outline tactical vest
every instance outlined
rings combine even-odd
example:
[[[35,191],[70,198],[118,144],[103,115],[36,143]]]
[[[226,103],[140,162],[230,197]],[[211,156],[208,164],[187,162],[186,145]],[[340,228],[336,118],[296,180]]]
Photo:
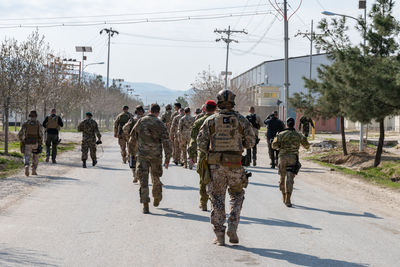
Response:
[[[257,122],[257,118],[256,114],[250,114],[245,117],[247,118],[254,128],[259,129],[260,129],[260,125]]]
[[[46,127],[48,129],[59,129],[58,118],[58,116],[50,116],[49,115],[48,120]]]
[[[122,127],[129,121],[130,117],[128,113],[124,113],[120,115],[119,120],[119,125]]]
[[[242,153],[243,149],[242,142],[242,130],[239,123],[238,117],[234,114],[220,114],[214,118],[215,123],[215,128],[213,131],[210,144],[211,148],[211,152],[237,152]]]
[[[25,143],[28,144],[34,144],[38,143],[39,135],[39,125],[37,121],[29,121],[29,123],[27,123],[26,130],[26,134]]]

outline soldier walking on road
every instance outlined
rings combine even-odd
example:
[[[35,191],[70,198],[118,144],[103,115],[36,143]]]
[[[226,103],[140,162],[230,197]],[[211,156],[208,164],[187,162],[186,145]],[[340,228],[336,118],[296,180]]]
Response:
[[[173,120],[176,116],[180,115],[181,106],[182,105],[178,102],[174,104],[174,111],[171,116],[171,125]],[[170,130],[169,128],[168,130]]]
[[[179,140],[178,129],[180,119],[184,116],[184,109],[180,109],[179,112],[180,112],[179,115],[175,116],[171,124],[170,132],[169,132],[171,140],[173,144],[173,158],[174,162],[176,165],[181,164],[182,167],[183,165],[183,164],[181,160],[181,152]]]
[[[249,166],[251,162],[253,162],[253,166],[256,166],[257,154],[257,145],[259,142],[258,132],[261,127],[261,118],[256,114],[255,113],[255,108],[250,106],[249,111],[250,114],[245,117],[249,120],[249,121],[253,127],[253,130],[255,134],[256,138],[256,143],[253,148],[251,148],[247,149],[246,154],[246,166]]]
[[[140,202],[143,203],[143,213],[149,213],[149,204],[150,200],[149,195],[149,187],[148,183],[149,177],[149,172],[151,173],[152,183],[152,194],[154,199],[153,204],[156,208],[162,199],[162,185],[160,178],[163,172],[162,167],[162,151],[164,148],[164,167],[168,169],[170,159],[172,150],[172,145],[168,135],[167,127],[158,118],[160,111],[160,106],[157,104],[152,104],[150,108],[150,114],[147,115],[139,119],[132,130],[130,140],[137,149],[136,177],[138,177],[140,182],[140,187],[139,191],[140,197]]]
[[[273,141],[272,145],[273,149],[279,149],[279,162],[278,169],[279,167],[280,180],[279,185],[282,193],[283,199],[284,204],[288,207],[292,207],[291,200],[291,196],[293,191],[294,179],[299,170],[301,166],[299,160],[299,151],[300,145],[307,149],[311,146],[310,145],[305,136],[295,130],[295,120],[292,118],[288,118],[287,123],[288,128],[283,131],[276,136]]]
[[[162,122],[164,123],[168,131],[169,131],[171,125],[172,119],[172,115],[173,115],[172,111],[172,107],[169,103],[167,106],[166,104],[166,110],[164,114],[161,117]]]
[[[299,131],[303,131],[302,132],[305,137],[307,137],[309,136],[310,124],[313,129],[315,126],[313,121],[310,117],[303,115],[300,119],[299,127]]]
[[[198,147],[203,153],[206,153],[210,174],[210,181],[207,185],[207,191],[211,200],[211,220],[216,236],[214,243],[221,246],[225,245],[225,223],[226,219],[225,206],[225,198],[227,187],[230,198],[230,212],[228,220],[228,229],[227,234],[231,243],[238,243],[237,230],[245,192],[243,188],[247,187],[247,178],[244,169],[241,164],[242,153],[244,149],[250,148],[255,145],[255,136],[252,128],[248,120],[243,116],[233,110],[235,95],[231,90],[222,90],[217,94],[219,112],[207,118],[201,128],[197,139]]]
[[[92,166],[95,166],[97,164],[96,149],[96,145],[101,143],[101,135],[99,131],[97,122],[92,119],[92,113],[88,112],[86,114],[86,119],[78,125],[78,131],[82,133],[82,144],[81,148],[82,152],[82,159],[83,165],[82,163],[83,168],[87,168],[86,162],[88,158],[88,150],[90,150],[90,154],[92,161]],[[98,140],[96,142],[96,135]]]
[[[194,116],[193,118],[190,113],[191,112],[189,107],[186,107],[184,110],[185,115],[179,120],[178,126],[178,130],[177,134],[179,139],[181,154],[181,160],[182,160],[184,164],[184,168],[188,168],[187,152],[187,148],[189,144],[190,140],[191,128],[193,124],[194,120]],[[193,169],[193,162],[189,160],[189,169]]]
[[[130,137],[131,135],[132,130],[137,121],[144,116],[145,111],[143,107],[144,106],[139,105],[136,107],[135,114],[136,116],[130,119],[123,127],[123,131],[126,136],[128,136],[128,142],[127,147],[128,145],[129,162],[129,166],[132,170],[134,179],[133,178],[133,183],[137,183],[138,179],[135,173],[136,173],[136,155],[137,149],[131,141]]]
[[[205,106],[205,115],[196,120],[195,121],[192,127],[191,134],[191,139],[188,150],[189,160],[193,163],[197,159],[197,171],[200,177],[200,186],[199,190],[200,196],[200,203],[199,208],[203,211],[207,211],[207,204],[209,197],[206,190],[206,186],[210,181],[210,177],[207,163],[206,154],[197,148],[197,137],[200,131],[200,129],[206,119],[215,113],[217,106],[216,102],[212,100],[207,100]]]
[[[124,106],[122,111],[117,117],[114,123],[114,138],[118,138],[118,142],[120,146],[121,154],[123,163],[126,164],[127,160],[127,150],[126,152],[127,147],[128,137],[123,131],[123,127],[133,116],[132,114],[127,111],[129,111],[129,107],[128,106]]]
[[[32,158],[32,175],[37,175],[37,170],[39,158],[39,154],[42,152],[43,134],[43,129],[41,123],[37,119],[37,112],[32,110],[29,114],[29,118],[22,126],[18,134],[18,137],[21,143],[21,151],[24,155],[25,176],[29,176],[29,167],[31,156]]]
[[[267,127],[266,136],[268,145],[268,149],[270,160],[270,164],[273,169],[278,165],[278,159],[279,151],[272,148],[272,143],[276,135],[280,132],[285,129],[285,125],[282,121],[278,119],[278,113],[276,110],[274,113],[269,116],[268,117],[264,122],[264,123]]]
[[[63,122],[61,118],[61,117],[56,115],[56,109],[52,109],[51,111],[51,115],[46,117],[44,121],[43,122],[43,126],[46,130],[46,162],[49,162],[50,154],[50,150],[51,152],[52,163],[54,164],[56,163],[57,147],[60,141],[59,136],[59,132],[61,127],[63,127]]]

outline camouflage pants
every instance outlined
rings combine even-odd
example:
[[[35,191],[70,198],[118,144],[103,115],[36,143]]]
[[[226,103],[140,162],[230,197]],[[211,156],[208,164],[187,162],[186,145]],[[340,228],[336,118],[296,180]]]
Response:
[[[212,204],[211,211],[211,221],[215,232],[221,232],[226,230],[224,224],[226,220],[225,205],[225,198],[227,187],[230,197],[230,211],[228,221],[228,229],[230,228],[236,231],[238,226],[245,192],[243,188],[242,180],[245,174],[243,168],[231,168],[226,166],[216,165],[210,165],[211,181],[206,187]]]
[[[118,139],[118,143],[120,146],[120,148],[122,159],[126,159],[127,155],[127,142],[126,138],[122,137],[121,137],[119,138]]]
[[[148,186],[149,178],[149,172],[151,173],[152,185],[152,194],[154,199],[161,201],[162,197],[162,184],[160,178],[163,172],[162,167],[162,159],[157,158],[155,159],[147,159],[138,157],[136,165],[136,177],[138,177],[140,184],[139,195],[140,193],[140,203],[150,203],[149,192],[149,184]]]
[[[296,165],[296,155],[279,155],[279,163],[278,165],[280,177],[280,183],[279,181],[280,190],[284,193],[292,193],[293,189],[295,175],[291,172],[287,172],[287,167]]]
[[[181,154],[180,158],[182,163],[187,164],[187,148],[189,144],[190,140],[190,138],[182,137],[180,140],[180,150]]]
[[[200,191],[199,189],[200,197],[200,204],[205,205],[206,205],[209,198],[208,194],[207,193],[206,184],[204,184],[201,180],[200,183]]]
[[[94,141],[82,141],[81,149],[82,153],[82,161],[86,161],[88,158],[88,152],[90,149],[90,156],[92,160],[96,160],[96,142]]]
[[[181,161],[181,155],[180,144],[178,138],[179,137],[175,137],[173,143],[173,158],[175,162],[176,160],[179,164]]]
[[[27,144],[25,145],[24,156],[24,164],[25,166],[29,166],[31,157],[32,157],[32,169],[37,169],[39,160],[39,154],[33,153],[34,150],[38,149],[38,144]]]

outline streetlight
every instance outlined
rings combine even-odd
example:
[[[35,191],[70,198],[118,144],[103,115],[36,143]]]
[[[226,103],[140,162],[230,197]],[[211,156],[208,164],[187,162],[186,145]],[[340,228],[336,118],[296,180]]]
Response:
[[[364,41],[363,39],[364,52],[365,54],[366,39],[367,25],[367,20],[366,22],[367,17],[366,10],[366,0],[360,0],[359,3],[359,9],[364,9],[364,25],[363,29],[364,31],[363,35]],[[362,24],[363,22],[362,20],[352,16],[344,14],[341,14],[333,12],[327,11],[323,11],[322,14],[328,16],[340,16],[356,20],[358,23]],[[360,136],[359,151],[364,151],[364,137],[363,139],[364,134],[363,123],[360,122]]]
[[[85,70],[88,66],[95,65],[101,65],[105,63],[103,62],[96,62],[94,63],[90,63],[84,66],[83,70]]]

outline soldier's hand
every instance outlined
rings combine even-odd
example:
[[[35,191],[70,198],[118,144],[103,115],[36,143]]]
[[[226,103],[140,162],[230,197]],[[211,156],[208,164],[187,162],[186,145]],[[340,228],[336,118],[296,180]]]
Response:
[[[169,165],[169,163],[167,162],[164,163],[164,168],[167,169],[168,169]]]
[[[118,138],[118,134],[116,132],[114,135],[115,138]]]

